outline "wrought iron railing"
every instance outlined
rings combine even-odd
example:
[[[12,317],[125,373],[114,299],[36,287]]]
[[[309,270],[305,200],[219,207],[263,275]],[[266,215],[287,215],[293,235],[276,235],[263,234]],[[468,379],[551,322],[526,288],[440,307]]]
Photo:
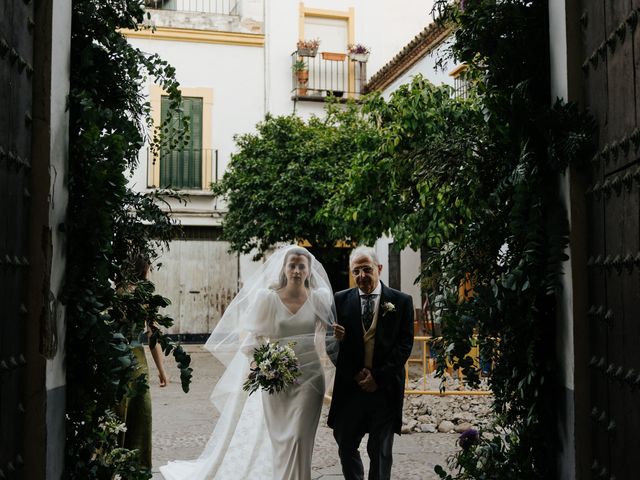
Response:
[[[468,98],[469,94],[469,81],[466,76],[466,72],[462,72],[461,74],[454,78],[454,96],[458,98],[462,98],[464,99]]]
[[[166,10],[188,12],[194,12],[207,13],[219,15],[239,15],[239,0],[145,0],[145,4],[149,8],[160,10]]]
[[[292,80],[292,97],[296,100],[323,101],[330,96],[341,98],[356,98],[363,92],[366,81],[366,62],[352,61],[346,53],[318,52],[313,56],[299,55],[297,51],[291,54]]]
[[[171,150],[163,149],[157,152],[147,147],[146,151],[147,161],[147,188],[165,188],[199,190],[209,190],[209,184],[218,182],[221,177],[219,169],[219,158],[217,149],[195,149]]]

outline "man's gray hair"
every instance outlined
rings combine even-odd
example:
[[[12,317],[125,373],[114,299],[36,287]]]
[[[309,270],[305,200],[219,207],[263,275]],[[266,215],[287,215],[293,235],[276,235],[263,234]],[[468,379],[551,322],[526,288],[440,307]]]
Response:
[[[361,256],[368,256],[373,262],[376,266],[380,265],[378,257],[376,252],[374,248],[366,246],[359,246],[353,250],[350,254],[349,259],[349,265],[351,265],[356,257]]]

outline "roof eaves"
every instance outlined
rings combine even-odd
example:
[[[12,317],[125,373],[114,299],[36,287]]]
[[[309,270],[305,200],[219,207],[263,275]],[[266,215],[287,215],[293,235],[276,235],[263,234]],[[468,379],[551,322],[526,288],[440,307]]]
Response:
[[[383,90],[399,77],[418,61],[433,50],[445,40],[453,30],[451,26],[442,24],[438,22],[433,22],[417,35],[397,54],[385,65],[372,76],[365,86],[365,91]]]

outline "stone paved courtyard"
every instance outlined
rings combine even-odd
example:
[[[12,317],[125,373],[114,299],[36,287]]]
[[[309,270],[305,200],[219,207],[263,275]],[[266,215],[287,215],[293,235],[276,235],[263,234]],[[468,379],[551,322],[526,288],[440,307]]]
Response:
[[[159,388],[155,367],[147,349],[147,356],[151,372],[151,392],[153,404],[153,464],[154,480],[162,480],[158,468],[169,460],[197,458],[209,436],[218,415],[209,400],[209,395],[222,370],[222,366],[200,345],[186,345],[185,349],[191,354],[194,373],[190,393],[183,394],[178,379],[178,373],[172,358],[167,359],[167,369],[172,382],[165,388]],[[457,434],[429,433],[415,433],[395,437],[393,478],[405,480],[429,480],[438,478],[432,470],[436,464],[445,464],[447,457],[456,450]],[[335,442],[331,431],[326,425],[327,404],[325,403],[316,441],[313,462],[313,480],[342,480]],[[362,454],[366,457],[363,441]]]

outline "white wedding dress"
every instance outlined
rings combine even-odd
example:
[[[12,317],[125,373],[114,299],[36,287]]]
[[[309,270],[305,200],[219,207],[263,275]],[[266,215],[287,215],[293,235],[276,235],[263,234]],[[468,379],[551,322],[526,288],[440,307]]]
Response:
[[[221,413],[212,435],[200,457],[193,461],[173,461],[159,469],[166,480],[310,480],[313,448],[325,390],[325,373],[321,359],[325,350],[325,325],[318,317],[322,304],[331,304],[331,293],[325,289],[314,290],[296,313],[288,310],[275,291],[264,288],[249,321],[252,341],[245,340],[243,346],[234,356],[212,394],[212,399]],[[291,341],[296,343],[293,348],[298,358],[302,374],[296,383],[276,395],[261,391],[249,396],[240,388],[249,372],[251,348],[260,337],[266,337],[283,345]]]
[[[314,341],[314,336],[306,335],[315,331],[316,321],[310,297],[296,313],[290,312],[274,291],[271,295],[275,304],[275,337],[285,344],[289,338],[296,342],[293,348],[300,363],[302,372],[297,384],[277,394],[271,395],[262,391],[262,398],[267,429],[272,444],[274,461],[272,478],[280,480],[310,480],[312,453],[325,390],[324,375]]]

